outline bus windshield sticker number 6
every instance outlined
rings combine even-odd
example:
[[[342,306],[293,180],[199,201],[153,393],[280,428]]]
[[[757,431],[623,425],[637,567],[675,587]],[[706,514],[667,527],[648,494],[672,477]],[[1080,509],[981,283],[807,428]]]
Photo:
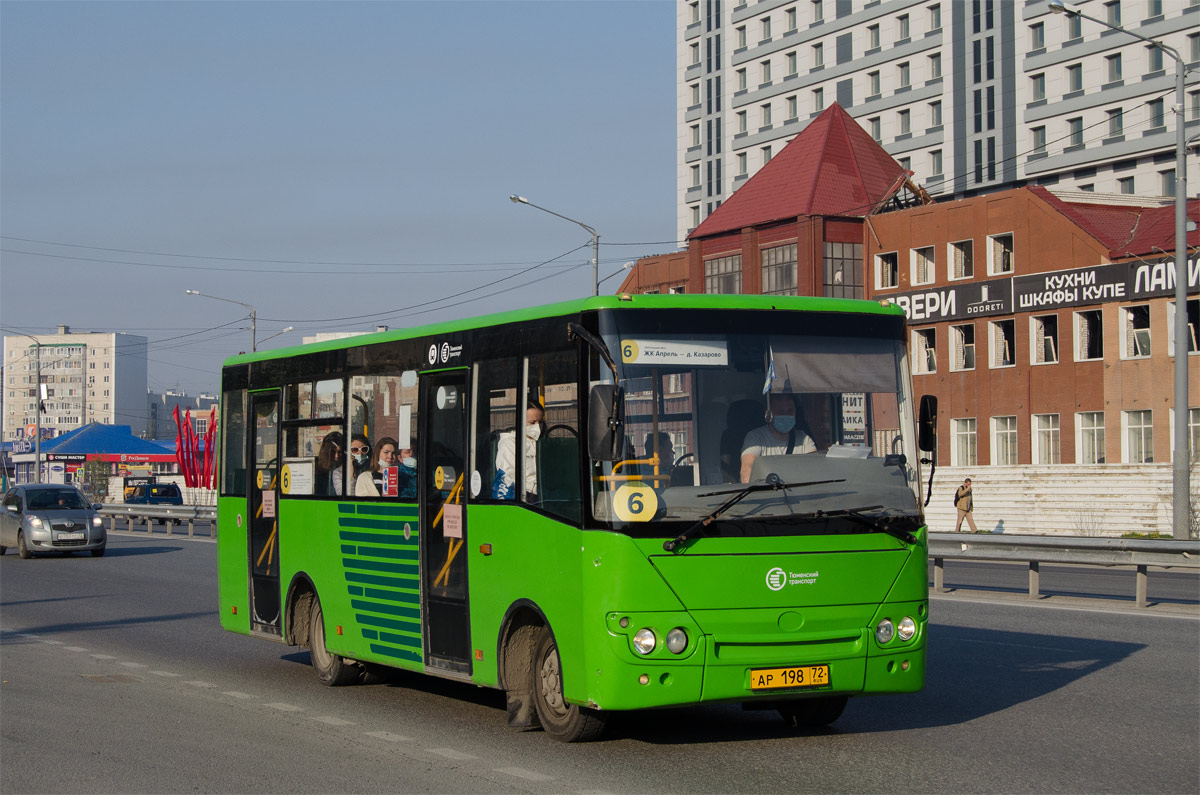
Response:
[[[658,497],[654,490],[649,486],[639,481],[625,484],[617,489],[613,497],[613,511],[617,518],[626,522],[642,522],[651,521],[658,511]]]

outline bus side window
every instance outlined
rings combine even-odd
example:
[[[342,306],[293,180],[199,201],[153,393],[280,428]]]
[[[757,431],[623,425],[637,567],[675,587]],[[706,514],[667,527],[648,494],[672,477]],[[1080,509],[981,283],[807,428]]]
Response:
[[[514,432],[517,424],[516,408],[520,378],[519,360],[515,358],[481,361],[476,366],[476,386],[474,392],[476,438],[472,446],[474,458],[471,464],[472,470],[479,473],[480,493],[471,495],[473,499],[483,501],[502,498],[496,488],[498,473],[497,456],[501,434]],[[515,480],[515,473],[508,473],[508,477]]]
[[[534,442],[526,435],[525,444],[535,444],[536,499],[530,500],[544,509],[574,522],[581,521],[580,469],[581,465],[577,350],[571,350],[531,356],[528,360],[528,402],[540,404],[545,409],[538,441]]]

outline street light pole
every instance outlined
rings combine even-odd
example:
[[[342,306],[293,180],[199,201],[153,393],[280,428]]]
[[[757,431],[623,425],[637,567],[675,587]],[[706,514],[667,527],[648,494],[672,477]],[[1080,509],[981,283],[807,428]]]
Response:
[[[42,344],[36,337],[30,337],[34,340],[36,356],[35,421],[35,482],[40,484],[42,480],[42,473],[40,449],[41,427],[40,417],[42,404],[41,365],[40,349]]]
[[[593,257],[592,261],[593,267],[593,296],[598,295],[598,270],[599,236],[595,229],[581,222],[540,206],[534,204],[524,197],[517,195],[510,195],[510,202],[524,204],[573,223],[585,229],[592,237]]]
[[[1174,400],[1175,422],[1172,457],[1173,463],[1173,537],[1186,540],[1190,535],[1189,436],[1187,293],[1189,271],[1187,260],[1186,229],[1185,95],[1185,62],[1174,48],[1124,28],[1084,14],[1077,9],[1069,7],[1061,0],[1051,0],[1048,4],[1050,11],[1088,20],[1139,39],[1167,54],[1175,61],[1176,85],[1175,123],[1176,129],[1175,206],[1175,291]]]
[[[252,305],[242,302],[205,294],[192,290],[186,290],[187,294],[241,305],[250,311],[249,317],[251,324],[251,328],[252,344],[251,348],[252,352],[256,352],[256,310]]]

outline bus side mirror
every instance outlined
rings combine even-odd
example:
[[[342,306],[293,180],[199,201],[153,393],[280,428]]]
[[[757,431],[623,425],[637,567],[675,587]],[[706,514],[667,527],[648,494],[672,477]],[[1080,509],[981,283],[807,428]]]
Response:
[[[937,442],[937,399],[935,395],[922,395],[920,403],[920,414],[918,426],[918,447],[922,451],[936,454]]]
[[[622,458],[623,448],[623,390],[614,384],[596,384],[591,387],[589,394],[589,411],[588,450],[590,458],[601,461],[617,461]]]

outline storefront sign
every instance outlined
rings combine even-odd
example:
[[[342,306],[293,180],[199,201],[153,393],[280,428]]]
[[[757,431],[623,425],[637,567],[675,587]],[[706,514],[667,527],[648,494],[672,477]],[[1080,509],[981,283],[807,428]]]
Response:
[[[1175,285],[1174,260],[1163,259],[1155,261],[1118,263],[1018,277],[1013,278],[1016,311],[1031,311],[1097,304],[1112,301],[1144,299],[1174,295]],[[1200,291],[1200,259],[1193,258],[1188,265],[1188,292],[1194,294]]]
[[[1006,314],[1013,313],[1013,288],[1011,279],[1006,278],[982,282],[974,282],[938,287],[891,296],[876,294],[879,299],[889,298],[904,310],[910,321],[919,323]]]

